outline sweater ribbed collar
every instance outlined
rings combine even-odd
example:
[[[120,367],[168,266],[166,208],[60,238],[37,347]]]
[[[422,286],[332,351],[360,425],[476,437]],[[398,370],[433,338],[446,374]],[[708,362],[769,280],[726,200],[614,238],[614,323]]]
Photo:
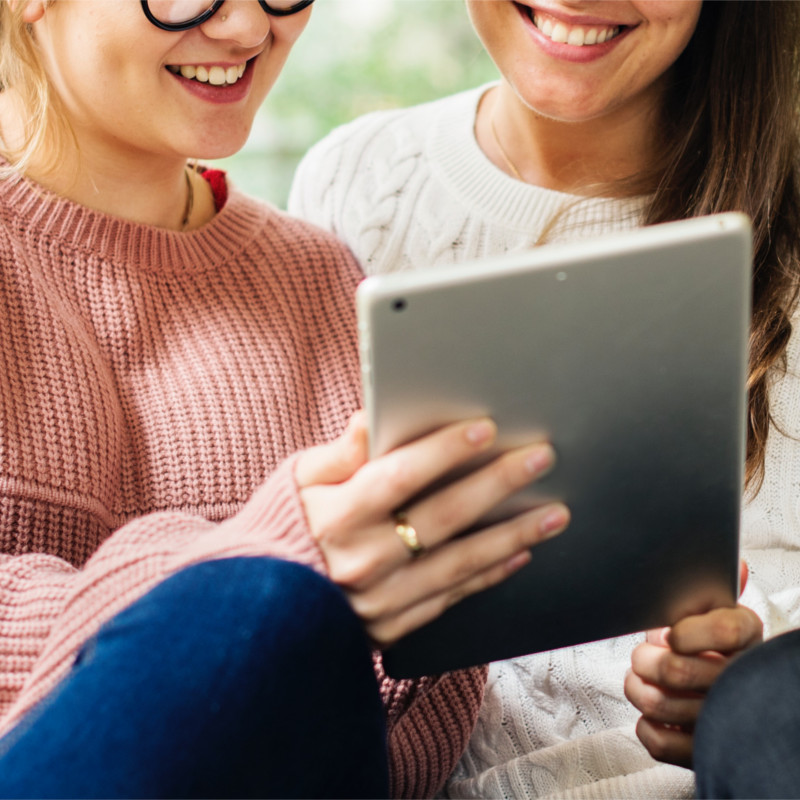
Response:
[[[190,269],[212,269],[229,260],[263,230],[268,216],[275,212],[268,205],[252,199],[230,186],[228,199],[224,207],[208,224],[194,231],[182,233],[124,220],[89,208],[54,194],[29,180],[13,176],[0,181],[0,219],[18,236],[24,237],[28,246],[41,247],[43,240],[55,241],[61,249],[73,249],[110,262],[135,266],[144,271],[178,271]],[[7,167],[7,163],[0,159],[0,165]]]

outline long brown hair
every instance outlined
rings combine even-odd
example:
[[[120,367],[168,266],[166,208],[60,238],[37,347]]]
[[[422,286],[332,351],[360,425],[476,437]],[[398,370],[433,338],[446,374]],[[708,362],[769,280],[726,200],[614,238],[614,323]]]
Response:
[[[800,195],[798,110],[800,106],[800,4],[790,0],[742,0],[715,2],[705,0],[694,36],[676,64],[661,129],[664,133],[663,160],[654,167],[656,190],[645,214],[645,225],[730,210],[744,211],[752,218],[754,230],[754,264],[748,389],[749,403],[746,472],[747,487],[755,492],[763,482],[766,442],[771,420],[767,385],[773,368],[784,368],[786,349],[792,329],[790,318],[797,301],[800,284]]]

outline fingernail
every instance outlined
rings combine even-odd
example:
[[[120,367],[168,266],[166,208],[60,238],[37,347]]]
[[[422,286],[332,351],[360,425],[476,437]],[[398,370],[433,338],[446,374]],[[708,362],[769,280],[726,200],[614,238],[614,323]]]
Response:
[[[555,454],[552,448],[548,445],[541,445],[532,451],[527,457],[525,461],[525,466],[529,473],[533,475],[538,475],[550,469],[554,462]]]
[[[540,524],[541,533],[547,538],[554,536],[562,532],[566,527],[569,521],[569,513],[565,507],[559,507],[546,513]]]
[[[469,426],[466,431],[466,438],[468,442],[474,445],[478,445],[483,444],[491,440],[495,436],[496,426],[491,420],[482,420]]]
[[[529,550],[525,550],[516,554],[506,561],[505,566],[506,572],[510,574],[517,571],[531,561],[532,556]]]

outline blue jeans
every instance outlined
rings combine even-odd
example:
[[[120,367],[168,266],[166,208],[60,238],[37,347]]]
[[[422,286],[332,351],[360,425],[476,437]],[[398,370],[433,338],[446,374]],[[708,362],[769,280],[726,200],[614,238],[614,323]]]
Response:
[[[698,798],[800,798],[800,631],[794,631],[771,640],[744,654],[725,670],[713,687],[704,705],[695,733],[694,761]]]
[[[339,589],[307,567],[269,558],[235,558],[202,563],[175,574],[111,620],[81,651],[73,668],[59,687],[0,741],[0,796],[19,798],[215,797],[348,798],[389,796],[384,715],[365,632]]]

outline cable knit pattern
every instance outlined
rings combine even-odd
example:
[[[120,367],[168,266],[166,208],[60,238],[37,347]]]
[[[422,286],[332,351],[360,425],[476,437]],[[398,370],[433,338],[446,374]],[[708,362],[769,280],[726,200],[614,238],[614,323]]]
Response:
[[[577,198],[515,181],[493,165],[483,154],[474,136],[475,114],[487,86],[410,109],[376,112],[338,129],[313,148],[300,165],[290,197],[290,210],[340,235],[351,248],[368,273],[427,268],[532,248],[558,214],[551,241],[593,236],[638,225],[644,201]],[[637,713],[623,696],[623,678],[639,636],[629,636],[493,664],[475,734],[447,786],[446,796],[468,798],[646,798],[691,797],[694,789],[691,772],[652,761],[634,735]],[[768,440],[765,484],[758,495],[745,504],[741,537],[751,576],[743,600],[763,618],[768,637],[800,624],[800,341],[796,335],[790,341],[787,375],[775,375],[770,402],[779,430],[773,427]]]
[[[296,451],[337,436],[361,400],[353,294],[363,275],[347,249],[331,236],[232,190],[224,209],[204,228],[186,235],[122,221],[58,198],[23,180],[0,181],[0,548],[0,726],[6,731],[64,678],[78,649],[102,624],[173,572],[204,559],[264,554],[294,560],[325,572],[324,558],[311,537],[293,476]],[[476,670],[399,684],[384,676],[378,656],[375,663],[389,718],[393,785],[398,796],[433,796],[463,751],[477,715],[486,672]]]
[[[642,200],[619,201],[600,198],[580,198],[531,186],[512,179],[485,158],[473,134],[476,107],[487,86],[482,88],[410,109],[383,111],[370,114],[342,127],[314,146],[299,165],[289,199],[289,211],[334,231],[352,248],[367,274],[424,268],[433,264],[441,266],[503,253],[521,252],[535,246],[556,213],[561,213],[557,227],[547,240],[594,236],[610,228],[629,228],[638,224]]]

